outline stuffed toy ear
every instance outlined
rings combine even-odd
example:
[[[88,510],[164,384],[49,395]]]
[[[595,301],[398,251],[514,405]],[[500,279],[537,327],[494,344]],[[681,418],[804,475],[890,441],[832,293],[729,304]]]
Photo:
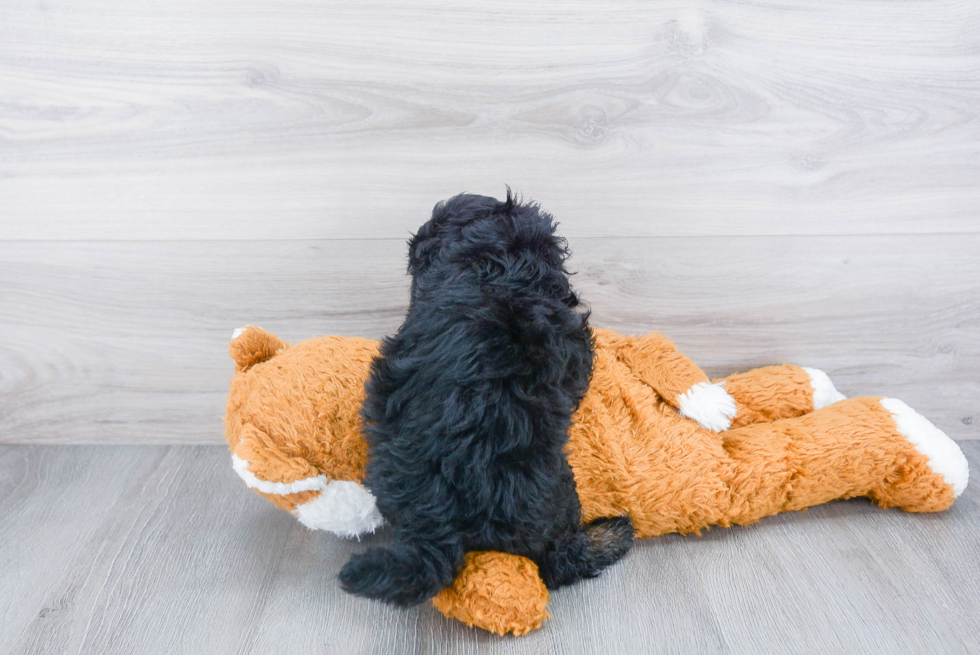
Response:
[[[229,347],[229,353],[236,364],[236,372],[244,372],[256,364],[270,359],[283,350],[290,347],[288,343],[283,341],[274,335],[254,326],[244,326],[234,331]]]
[[[549,595],[534,563],[525,557],[499,552],[468,552],[465,557],[465,562],[452,586],[443,589],[433,600],[435,607],[446,616],[500,635],[509,634],[522,635],[540,627],[549,614],[546,609]]]

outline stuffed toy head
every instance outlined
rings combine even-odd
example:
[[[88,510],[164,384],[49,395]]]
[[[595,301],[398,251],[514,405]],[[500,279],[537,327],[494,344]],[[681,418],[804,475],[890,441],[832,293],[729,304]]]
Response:
[[[226,438],[232,451],[234,469],[246,484],[284,510],[291,511],[307,528],[327,530],[346,537],[374,531],[382,522],[373,497],[362,485],[369,450],[360,430],[359,410],[370,363],[377,352],[377,343],[366,339],[330,337],[308,341],[292,346],[261,329],[248,326],[236,332],[229,351],[236,364],[236,374],[231,385],[226,417]]]

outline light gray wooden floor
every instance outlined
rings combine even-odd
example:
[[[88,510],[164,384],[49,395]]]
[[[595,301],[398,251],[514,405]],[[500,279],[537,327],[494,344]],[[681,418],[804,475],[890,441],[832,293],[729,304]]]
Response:
[[[428,605],[404,611],[343,594],[334,577],[350,554],[387,538],[383,532],[359,543],[305,530],[290,516],[247,490],[231,470],[225,448],[197,446],[2,446],[0,458],[0,654],[117,653],[741,653],[975,653],[980,651],[980,486],[974,483],[947,513],[917,516],[855,500],[771,518],[744,528],[711,530],[702,537],[669,536],[639,542],[631,554],[601,577],[555,593],[550,608],[553,616],[542,630],[522,638],[500,638],[445,619]],[[972,470],[980,468],[980,442],[963,442]]]

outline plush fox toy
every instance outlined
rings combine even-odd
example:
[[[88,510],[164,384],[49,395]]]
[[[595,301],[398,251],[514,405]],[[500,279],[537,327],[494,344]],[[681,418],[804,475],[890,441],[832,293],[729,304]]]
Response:
[[[763,517],[849,497],[866,496],[883,507],[897,507],[912,512],[936,512],[948,508],[968,484],[968,463],[955,442],[900,400],[875,397],[844,399],[822,371],[786,365],[755,369],[713,382],[662,335],[624,336],[606,329],[594,329],[596,350],[592,383],[574,418],[566,450],[574,475],[585,522],[603,516],[630,515],[638,538],[754,522]],[[227,407],[226,432],[234,468],[246,484],[309,527],[351,537],[372,531],[383,523],[371,493],[361,485],[370,451],[360,429],[360,408],[371,362],[379,343],[362,338],[324,337],[290,345],[257,327],[236,330],[229,351],[237,366]],[[533,562],[523,557],[498,552],[470,552],[454,583],[434,599],[435,606],[446,615],[499,634],[522,634],[539,627],[547,617],[548,594]]]

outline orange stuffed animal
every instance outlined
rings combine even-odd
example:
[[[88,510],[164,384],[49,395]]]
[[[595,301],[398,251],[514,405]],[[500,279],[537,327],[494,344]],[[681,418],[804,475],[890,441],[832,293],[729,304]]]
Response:
[[[630,515],[638,538],[754,522],[763,517],[848,497],[867,496],[882,506],[914,512],[936,512],[948,508],[968,484],[968,463],[955,442],[900,400],[872,397],[844,399],[821,371],[788,365],[760,368],[713,382],[662,335],[623,336],[606,329],[594,329],[596,351],[593,381],[574,418],[566,450],[586,521],[603,516]],[[361,338],[325,337],[290,345],[257,327],[247,327],[235,332],[229,349],[236,366],[227,408],[226,432],[235,470],[249,486],[309,527],[350,537],[374,530],[383,523],[371,493],[360,484],[370,452],[361,432],[359,410],[377,342]],[[547,616],[548,593],[530,559],[504,553],[471,552],[453,584],[433,600],[445,615],[499,634],[522,634],[539,627]]]

